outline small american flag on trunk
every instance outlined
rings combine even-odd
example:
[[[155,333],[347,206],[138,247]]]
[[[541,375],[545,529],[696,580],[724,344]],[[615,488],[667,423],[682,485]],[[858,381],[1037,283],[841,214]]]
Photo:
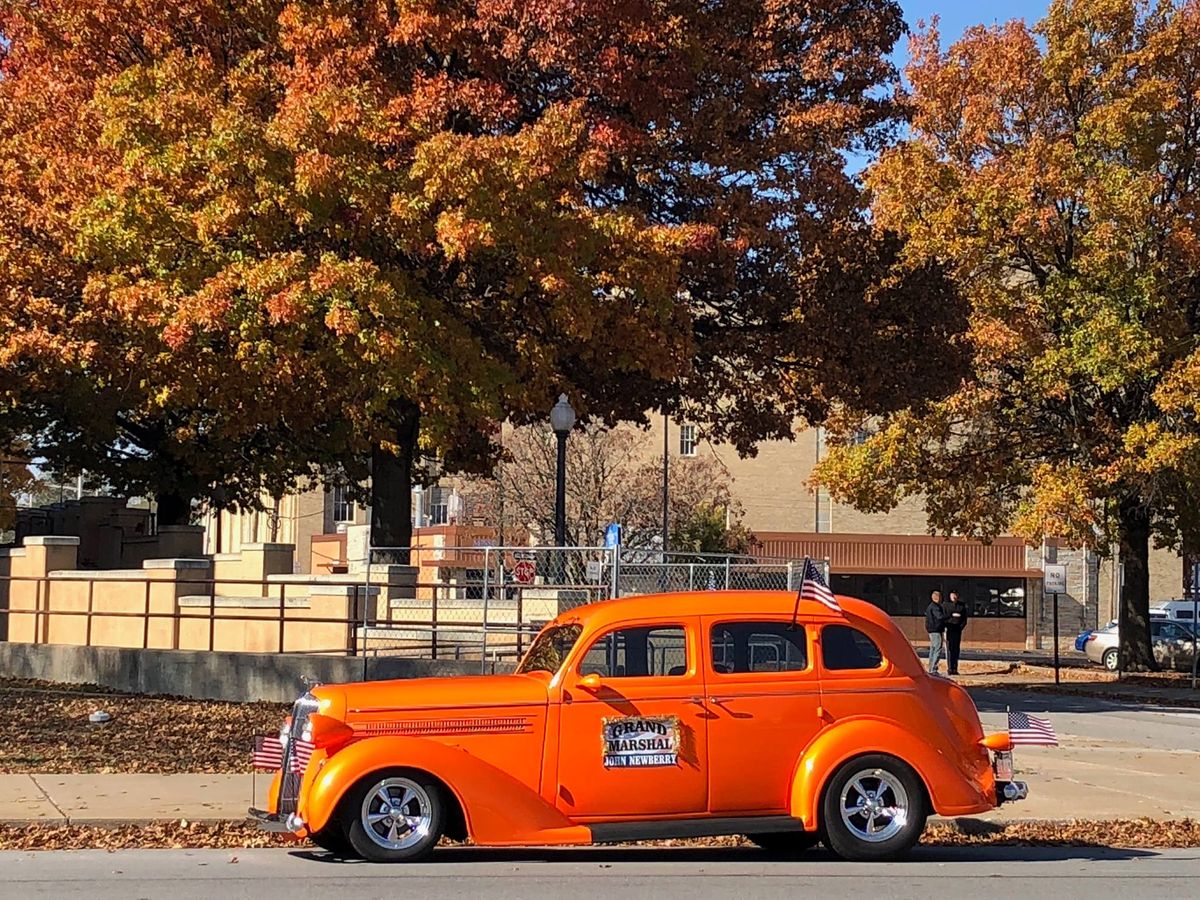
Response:
[[[257,770],[279,770],[283,764],[283,747],[278,737],[271,735],[259,735],[254,738],[253,761],[253,767]]]
[[[1058,746],[1058,741],[1054,729],[1048,720],[1024,713],[1008,710],[1008,726],[1010,739],[1013,745],[1027,745]]]

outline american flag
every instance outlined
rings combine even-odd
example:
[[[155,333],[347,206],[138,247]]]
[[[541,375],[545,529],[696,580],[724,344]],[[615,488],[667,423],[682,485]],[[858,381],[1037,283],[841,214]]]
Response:
[[[283,763],[283,747],[278,737],[271,735],[260,735],[255,737],[252,762],[255,769],[260,770],[277,770],[281,768]]]
[[[292,740],[292,771],[296,774],[303,774],[308,764],[315,749],[315,745],[312,742],[297,738]]]
[[[1054,729],[1048,720],[1020,712],[1010,711],[1008,713],[1008,726],[1010,738],[1013,745],[1027,745],[1058,746],[1058,741]]]
[[[799,595],[800,599],[810,599],[821,603],[832,610],[841,612],[841,608],[829,587],[825,582],[821,572],[811,559],[806,558]]]

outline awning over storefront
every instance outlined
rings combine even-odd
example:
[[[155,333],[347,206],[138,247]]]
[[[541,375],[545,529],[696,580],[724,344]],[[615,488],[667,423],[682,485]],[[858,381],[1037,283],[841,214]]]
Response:
[[[892,574],[959,575],[1041,578],[1042,570],[1026,566],[1026,544],[1019,538],[1001,537],[989,544],[957,538],[946,538],[923,535],[836,534],[766,532],[756,534],[762,556],[798,559],[808,556],[817,559],[829,558],[832,572],[867,574]]]

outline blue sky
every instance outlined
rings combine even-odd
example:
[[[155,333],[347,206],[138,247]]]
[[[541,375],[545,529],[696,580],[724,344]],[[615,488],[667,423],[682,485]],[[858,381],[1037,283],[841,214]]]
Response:
[[[921,19],[929,20],[935,15],[940,16],[940,29],[944,44],[953,41],[968,27],[979,24],[990,25],[1022,17],[1030,25],[1043,18],[1050,0],[943,0],[900,0],[908,25],[915,30],[917,21]],[[903,39],[896,51],[896,62],[902,65],[907,59],[907,39]]]

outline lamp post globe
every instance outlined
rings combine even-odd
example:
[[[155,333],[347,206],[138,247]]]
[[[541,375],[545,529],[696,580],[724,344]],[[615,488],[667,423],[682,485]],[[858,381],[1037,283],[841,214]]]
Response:
[[[566,526],[565,517],[566,442],[569,433],[576,423],[576,414],[569,402],[566,394],[560,394],[557,402],[550,412],[550,422],[557,439],[556,503],[555,508],[555,546],[564,547],[566,542],[565,530]]]

